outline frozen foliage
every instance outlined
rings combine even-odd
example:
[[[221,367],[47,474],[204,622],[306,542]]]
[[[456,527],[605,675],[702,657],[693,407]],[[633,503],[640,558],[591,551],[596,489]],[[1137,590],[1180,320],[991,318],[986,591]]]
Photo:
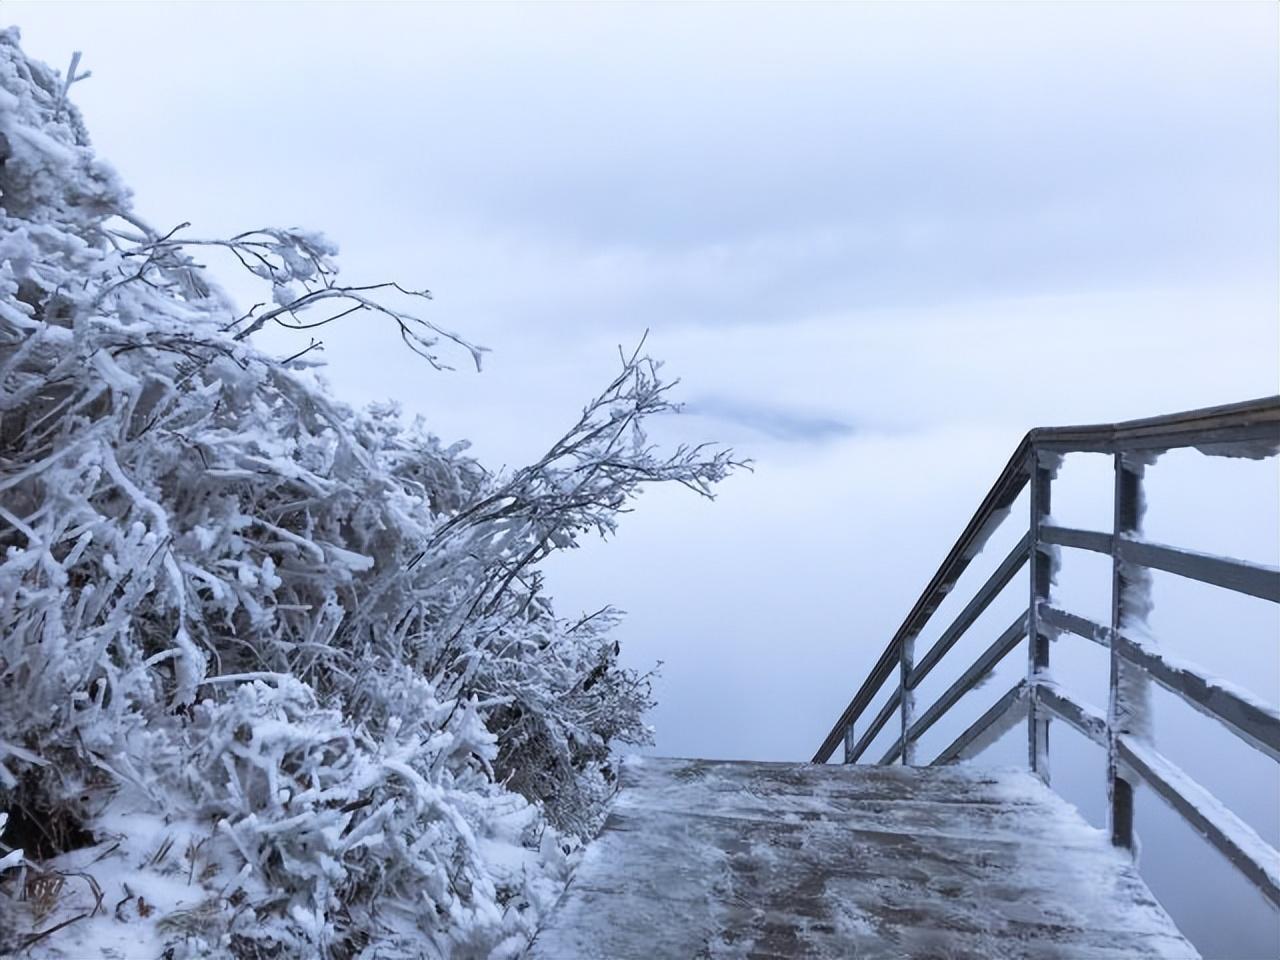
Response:
[[[0,841],[0,952],[33,944],[52,954],[278,957],[496,957],[517,955],[562,885],[576,839],[594,830],[612,779],[610,744],[644,742],[648,679],[619,666],[610,610],[575,621],[559,620],[541,589],[538,562],[590,530],[607,534],[643,483],[675,481],[704,494],[735,465],[727,453],[687,447],[661,455],[644,440],[643,420],[672,409],[658,366],[639,354],[621,356],[621,372],[537,464],[497,476],[384,405],[357,413],[334,401],[301,355],[281,361],[256,349],[251,336],[269,322],[302,329],[346,317],[394,325],[408,346],[439,367],[447,350],[481,351],[400,307],[428,296],[392,285],[340,286],[331,242],[305,230],[259,230],[225,240],[184,239],[183,228],[162,234],[136,219],[116,174],[95,158],[63,77],[23,56],[12,30],[0,35],[0,806],[9,818]],[[270,303],[239,315],[192,256],[212,247],[229,252],[269,287]]]

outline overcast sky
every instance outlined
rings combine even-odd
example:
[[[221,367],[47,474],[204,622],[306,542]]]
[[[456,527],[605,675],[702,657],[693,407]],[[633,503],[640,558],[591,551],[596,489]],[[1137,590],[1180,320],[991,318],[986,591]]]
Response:
[[[320,227],[341,243],[345,275],[358,282],[393,278],[435,291],[430,318],[492,348],[484,372],[432,373],[372,319],[323,333],[334,389],[354,403],[394,396],[446,438],[467,437],[491,467],[536,456],[612,371],[618,343],[632,345],[646,329],[690,406],[662,437],[725,440],[756,461],[756,473],[731,479],[714,505],[677,490],[647,494],[614,543],[590,546],[551,565],[551,582],[564,614],[612,601],[631,613],[620,634],[633,665],[665,661],[654,720],[660,753],[801,760],[812,753],[1027,427],[1119,419],[1274,394],[1280,386],[1276,4],[773,5],[5,4],[29,52],[63,68],[76,49],[94,76],[73,88],[99,149],[135,188],[140,212],[160,227],[188,220],[205,236],[270,224]],[[1152,468],[1152,520],[1165,540],[1277,564],[1277,464],[1224,463],[1187,454]],[[1157,622],[1170,646],[1280,700],[1280,623],[1272,606],[1223,606],[1157,582]],[[1246,807],[1255,826],[1277,839],[1274,771],[1224,779],[1201,755],[1175,759]],[[1109,524],[1108,464],[1068,465],[1059,504],[1095,525]],[[1059,591],[1086,606],[1105,598],[1105,570],[1066,580]],[[1250,941],[1275,935],[1267,913]]]

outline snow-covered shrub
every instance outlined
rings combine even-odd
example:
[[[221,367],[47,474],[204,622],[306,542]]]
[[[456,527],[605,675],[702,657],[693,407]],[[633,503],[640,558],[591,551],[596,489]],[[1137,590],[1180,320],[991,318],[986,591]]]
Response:
[[[0,809],[10,817],[0,845],[0,946],[107,951],[118,920],[130,923],[127,954],[148,943],[167,956],[463,957],[516,955],[565,878],[567,852],[596,826],[609,788],[611,744],[644,742],[648,679],[618,665],[612,611],[565,622],[542,593],[538,563],[588,530],[607,534],[642,483],[676,481],[704,494],[734,466],[727,453],[687,447],[662,456],[644,440],[643,419],[672,409],[658,366],[639,354],[622,355],[619,375],[535,465],[496,475],[383,404],[358,413],[331,398],[304,351],[283,361],[256,349],[252,335],[268,323],[302,327],[334,321],[389,323],[430,365],[445,366],[440,349],[481,350],[401,307],[427,297],[394,285],[341,286],[330,241],[309,231],[265,229],[218,241],[153,230],[134,216],[119,178],[95,158],[63,77],[23,56],[14,30],[0,34]],[[271,288],[271,302],[241,315],[192,256],[207,246],[229,252]],[[90,904],[70,893],[69,877],[89,877]]]

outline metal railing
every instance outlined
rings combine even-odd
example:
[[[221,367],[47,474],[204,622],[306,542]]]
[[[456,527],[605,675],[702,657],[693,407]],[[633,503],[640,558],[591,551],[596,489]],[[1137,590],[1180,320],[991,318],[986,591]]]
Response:
[[[1117,846],[1133,848],[1133,788],[1144,781],[1231,861],[1275,905],[1280,907],[1280,854],[1187,774],[1157,752],[1143,733],[1148,685],[1154,681],[1274,760],[1280,761],[1280,712],[1182,661],[1169,660],[1126,628],[1146,612],[1147,570],[1159,570],[1280,604],[1280,569],[1148,542],[1141,538],[1144,466],[1153,455],[1176,448],[1195,448],[1208,455],[1260,459],[1280,453],[1280,396],[1117,424],[1033,429],[1026,435],[943,562],[812,759],[825,764],[843,741],[846,763],[857,763],[896,712],[901,732],[879,762],[915,764],[918,739],[1028,637],[1028,673],[930,762],[940,765],[969,757],[1026,718],[1030,768],[1048,781],[1049,718],[1063,721],[1106,749],[1111,840]],[[1110,533],[1068,528],[1049,523],[1052,481],[1064,453],[1101,452],[1114,457],[1114,523]],[[1029,567],[1029,605],[927,710],[917,713],[914,691],[1024,565]],[[1027,485],[1031,507],[1027,532],[930,648],[916,661],[916,638]],[[1112,562],[1111,623],[1101,624],[1051,605],[1049,597],[1057,546],[1108,554]],[[1073,634],[1110,650],[1110,691],[1106,715],[1055,685],[1048,672],[1051,635]],[[862,726],[862,715],[896,671],[897,686],[869,724]]]

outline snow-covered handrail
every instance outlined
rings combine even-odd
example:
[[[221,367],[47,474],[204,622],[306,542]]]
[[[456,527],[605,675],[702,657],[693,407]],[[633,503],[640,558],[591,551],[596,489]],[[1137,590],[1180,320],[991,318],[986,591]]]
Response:
[[[1034,428],[1024,436],[990,490],[852,700],[840,716],[814,756],[814,762],[827,762],[846,736],[847,729],[861,715],[899,661],[899,650],[906,638],[914,639],[1002,520],[1030,478],[1032,447],[1038,452],[1117,452],[1195,447],[1210,455],[1262,457],[1273,455],[1280,440],[1280,395],[1239,403],[1113,424]]]
[[[843,741],[845,763],[859,761],[896,712],[900,718],[900,733],[879,762],[914,764],[917,740],[994,669],[1027,636],[1028,674],[931,762],[946,763],[974,755],[1026,715],[1028,719],[1028,755],[1030,768],[1048,781],[1048,724],[1051,717],[1064,721],[1107,749],[1112,842],[1121,847],[1133,847],[1133,785],[1145,780],[1280,907],[1280,886],[1273,866],[1280,854],[1254,836],[1241,834],[1239,821],[1217,802],[1200,803],[1209,794],[1147,744],[1147,701],[1151,681],[1159,683],[1272,759],[1280,759],[1280,710],[1184,662],[1168,659],[1124,629],[1142,622],[1149,607],[1149,570],[1160,570],[1247,595],[1280,603],[1280,569],[1145,541],[1141,536],[1144,466],[1163,450],[1192,447],[1207,455],[1260,459],[1280,454],[1280,395],[1234,404],[1121,423],[1032,429],[1024,436],[995,483],[812,759],[825,764]],[[1054,526],[1049,519],[1051,487],[1062,454],[1099,451],[1115,456],[1114,524],[1109,533]],[[914,691],[1025,564],[1029,567],[1029,606],[930,707],[917,717]],[[917,664],[915,658],[916,639],[1027,485],[1030,489],[1030,517],[1026,534]],[[1048,604],[1049,586],[1056,569],[1056,547],[1090,550],[1113,560],[1111,624],[1100,624]],[[1053,683],[1048,672],[1050,635],[1063,632],[1079,635],[1110,649],[1111,690],[1105,713],[1073,699]],[[898,681],[868,727],[855,731],[862,715],[896,672]],[[1181,784],[1193,784],[1195,796],[1179,793]],[[1132,763],[1134,755],[1151,761]]]

